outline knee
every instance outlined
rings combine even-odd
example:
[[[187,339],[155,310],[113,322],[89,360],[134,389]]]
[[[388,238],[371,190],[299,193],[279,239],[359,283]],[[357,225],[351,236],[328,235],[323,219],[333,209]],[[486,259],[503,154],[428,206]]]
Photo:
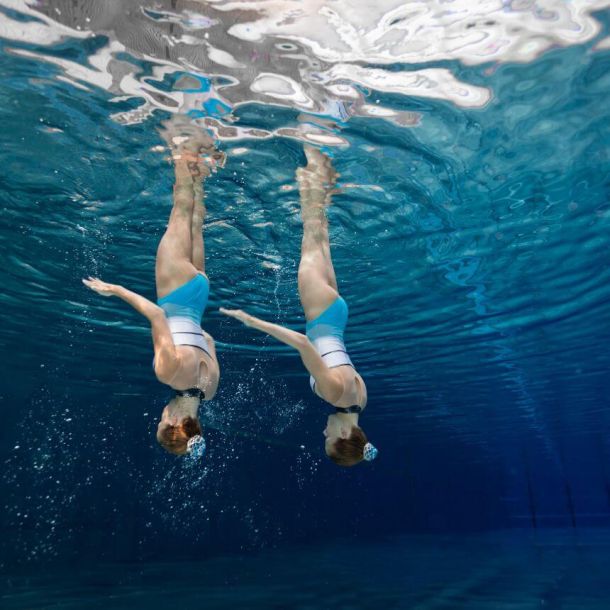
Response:
[[[303,256],[302,255],[298,269],[298,277],[299,281],[303,279],[307,278],[314,274],[315,274],[317,266],[313,257]]]
[[[320,251],[316,250],[302,252],[299,267],[299,273],[303,272],[304,273],[316,272],[321,273],[326,264],[323,256]]]

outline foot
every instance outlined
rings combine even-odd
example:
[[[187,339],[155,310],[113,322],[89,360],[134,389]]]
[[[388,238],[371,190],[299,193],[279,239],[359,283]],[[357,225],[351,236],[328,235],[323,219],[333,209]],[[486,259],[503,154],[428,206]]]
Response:
[[[213,138],[207,133],[183,117],[176,115],[164,123],[159,133],[172,151],[172,158],[176,166],[184,164],[188,167],[189,172],[193,178],[206,178],[219,167],[223,167],[227,156],[216,149]]]
[[[317,148],[306,145],[304,151],[308,162],[306,167],[297,169],[296,176],[300,192],[302,205],[330,205],[332,196],[338,175],[332,165],[329,157],[323,153]]]

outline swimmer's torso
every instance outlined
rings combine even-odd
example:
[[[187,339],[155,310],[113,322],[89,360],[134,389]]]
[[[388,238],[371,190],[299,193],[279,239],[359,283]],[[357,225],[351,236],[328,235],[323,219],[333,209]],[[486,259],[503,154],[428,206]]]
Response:
[[[178,345],[176,351],[180,360],[180,365],[172,379],[169,385],[174,389],[179,390],[184,390],[196,387],[202,390],[205,394],[205,400],[211,400],[216,393],[219,381],[219,367],[215,358],[195,347],[184,345]]]
[[[322,389],[313,377],[310,377],[310,386],[314,393],[336,407],[345,407],[358,406],[365,408],[367,401],[367,392],[365,383],[354,367],[345,347],[343,336],[348,321],[348,309],[347,304],[343,298],[338,296],[334,302],[316,318],[307,322],[306,327],[306,334],[323,360],[333,377],[341,382],[343,389],[342,394],[337,398],[324,395]]]
[[[205,393],[205,400],[210,400],[215,395],[219,380],[219,367],[215,355],[214,342],[211,336],[201,328],[201,321],[207,304],[209,293],[209,279],[202,273],[198,273],[189,281],[158,300],[158,304],[164,311],[175,348],[180,361],[179,367],[171,378],[163,381],[178,391],[197,387]]]

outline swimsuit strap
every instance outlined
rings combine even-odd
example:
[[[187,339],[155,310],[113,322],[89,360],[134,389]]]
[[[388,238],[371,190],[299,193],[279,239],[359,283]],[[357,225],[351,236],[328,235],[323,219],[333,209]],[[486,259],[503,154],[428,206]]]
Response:
[[[198,388],[191,388],[184,390],[175,390],[176,395],[182,397],[196,397],[201,400],[205,400],[205,395],[204,391]]]
[[[350,413],[357,413],[357,414],[361,413],[363,409],[361,406],[357,405],[352,405],[354,406],[346,407],[335,407],[335,413],[343,414]]]

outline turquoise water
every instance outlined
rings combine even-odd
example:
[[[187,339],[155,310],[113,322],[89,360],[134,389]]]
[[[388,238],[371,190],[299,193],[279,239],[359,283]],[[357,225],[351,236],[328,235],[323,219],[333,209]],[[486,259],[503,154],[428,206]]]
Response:
[[[381,566],[392,560],[407,584],[422,573],[404,549],[425,536],[414,557],[444,557],[440,536],[451,536],[452,559],[442,564],[442,582],[467,583],[478,568],[514,530],[521,543],[503,559],[519,571],[514,600],[539,600],[535,537],[551,527],[565,550],[565,569],[540,567],[543,582],[601,565],[605,552],[582,556],[576,535],[594,527],[603,540],[610,525],[610,423],[608,397],[610,170],[610,22],[606,1],[401,3],[291,3],[109,2],[0,0],[0,268],[2,275],[0,478],[0,569],[12,577],[7,600],[18,605],[17,593],[53,590],[56,607],[69,607],[66,565],[87,566],[94,581],[84,581],[76,599],[98,600],[96,574],[125,598],[119,566],[128,565],[137,593],[152,606],[156,569],[222,570],[222,556],[245,567],[238,594],[264,605],[265,593],[250,587],[268,565],[298,564],[303,554],[326,558],[329,547],[355,544]],[[185,115],[213,133],[228,162],[207,184],[206,252],[212,299],[203,325],[217,340],[222,377],[218,395],[203,413],[209,455],[200,469],[165,456],[155,442],[156,422],[169,394],[152,378],[149,331],[141,318],[117,301],[103,299],[83,288],[80,278],[95,274],[153,298],[154,255],[171,207],[172,171],[156,129],[173,114]],[[361,423],[381,453],[374,463],[340,471],[324,457],[322,435],[327,410],[310,392],[299,358],[289,349],[218,314],[218,306],[239,307],[269,320],[305,330],[295,286],[301,228],[294,170],[304,164],[303,143],[322,144],[339,172],[339,191],[328,213],[335,272],[351,313],[345,342],[368,386],[369,405]],[[398,585],[390,597],[436,607],[498,607],[509,586],[491,577],[482,602],[467,586],[458,603],[443,597],[444,584]],[[575,578],[546,607],[600,607],[606,595],[601,584]],[[282,578],[285,600],[302,591],[299,572],[290,571]],[[317,575],[310,605],[324,607],[327,569]],[[354,567],[344,587],[376,580]],[[215,595],[213,577],[189,594]],[[41,565],[58,576],[55,584],[37,579]],[[373,606],[378,594],[365,587],[361,607]],[[378,541],[400,537],[392,551]]]

